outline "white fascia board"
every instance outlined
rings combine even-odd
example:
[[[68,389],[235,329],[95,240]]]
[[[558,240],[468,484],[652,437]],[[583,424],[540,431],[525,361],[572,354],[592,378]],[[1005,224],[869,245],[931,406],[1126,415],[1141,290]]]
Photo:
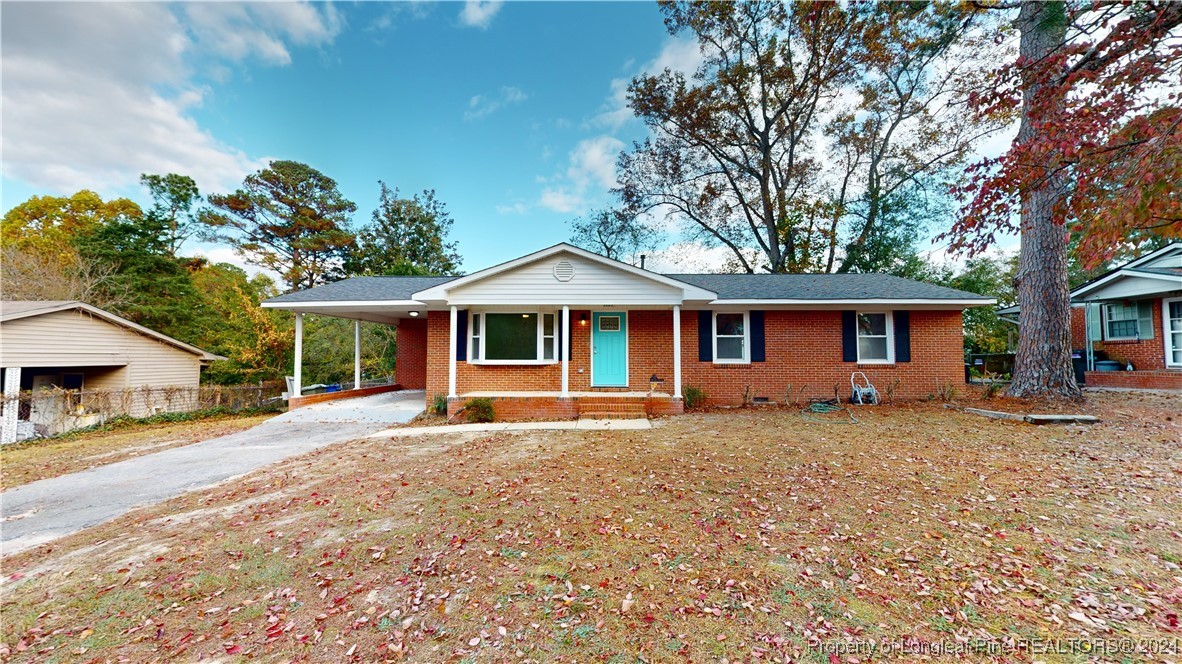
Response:
[[[751,307],[768,306],[788,306],[805,309],[810,308],[854,307],[865,306],[897,306],[901,307],[916,306],[954,308],[958,308],[996,305],[996,298],[976,299],[909,299],[865,298],[863,299],[828,300],[812,299],[737,299],[731,300],[717,299],[709,302],[707,306],[747,306]]]
[[[427,307],[426,303],[416,300],[363,300],[359,301],[311,301],[289,302],[276,302],[268,301],[262,302],[260,306],[267,308],[273,308],[291,310],[297,310],[303,308],[335,308],[382,307],[402,307],[410,309],[422,309]]]
[[[717,294],[685,282],[652,272],[618,261],[612,260],[566,243],[560,243],[547,248],[439,285],[413,294],[415,300],[448,302],[448,294],[451,290],[516,268],[561,253],[567,253],[620,270],[638,277],[682,290],[684,300],[709,301],[717,298]]]
[[[1124,278],[1140,278],[1158,280],[1179,284],[1181,281],[1177,275],[1167,275],[1133,270],[1133,272],[1123,268],[1103,278],[1091,283],[1082,286],[1071,292],[1070,296],[1073,300],[1077,298],[1085,299],[1086,294],[1092,292],[1109,283]]]

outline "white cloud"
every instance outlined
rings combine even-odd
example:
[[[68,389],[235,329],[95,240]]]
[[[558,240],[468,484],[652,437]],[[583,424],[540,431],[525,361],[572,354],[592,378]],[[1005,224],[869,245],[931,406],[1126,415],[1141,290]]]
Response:
[[[626,145],[621,141],[609,135],[603,135],[580,141],[569,156],[569,166],[565,172],[547,180],[551,185],[542,192],[539,204],[556,212],[565,213],[580,211],[586,206],[586,195],[593,187],[605,190],[615,187],[617,183],[615,164],[618,153]]]
[[[519,201],[512,204],[506,205],[496,205],[495,208],[498,214],[524,214],[529,210],[529,206],[523,202]]]
[[[489,26],[494,16],[499,12],[503,5],[503,0],[467,0],[460,14],[460,20],[463,25],[485,29]]]
[[[563,213],[570,213],[581,209],[584,204],[580,195],[572,193],[566,189],[558,188],[556,189],[547,189],[542,192],[539,203],[544,207],[556,212]]]
[[[190,114],[212,91],[193,80],[195,59],[224,78],[230,75],[224,64],[251,59],[282,66],[292,59],[285,43],[312,47],[330,42],[343,26],[335,8],[289,3],[171,5],[160,3],[19,3],[5,6],[0,47],[2,51],[3,175],[54,193],[70,193],[81,188],[128,191],[142,172],[178,172],[193,176],[204,191],[230,188],[262,162],[224,143],[198,125]]]
[[[266,275],[278,284],[284,283],[281,277],[277,272],[254,265],[246,262],[244,258],[231,248],[217,245],[200,245],[192,248],[191,253],[197,257],[203,257],[211,264],[226,263],[241,268],[250,276],[261,274]]]
[[[702,63],[704,58],[696,40],[672,38],[665,42],[657,56],[636,71],[636,76],[642,73],[657,74],[667,69],[684,74],[688,79]],[[617,130],[634,116],[628,105],[627,90],[631,78],[616,78],[610,82],[610,94],[603,106],[603,110],[590,121],[590,125],[608,128],[613,131]]]
[[[472,121],[485,117],[505,107],[519,104],[528,98],[528,95],[518,88],[511,86],[503,86],[497,95],[493,96],[481,95],[476,95],[470,98],[468,108],[464,114],[465,120]]]

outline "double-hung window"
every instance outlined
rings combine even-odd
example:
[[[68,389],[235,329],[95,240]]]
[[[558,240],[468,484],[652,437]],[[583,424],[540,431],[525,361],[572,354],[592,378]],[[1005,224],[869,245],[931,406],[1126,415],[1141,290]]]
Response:
[[[1137,339],[1139,335],[1139,306],[1135,303],[1122,304],[1118,303],[1110,303],[1105,305],[1105,338],[1109,340],[1116,340]]]
[[[555,314],[546,312],[518,312],[514,313],[472,313],[469,327],[470,333],[470,356],[474,362],[500,363],[508,364],[553,362],[557,356],[557,323]]]
[[[750,362],[748,331],[748,313],[716,313],[714,315],[714,352],[713,356],[716,363],[746,363]]]
[[[892,315],[888,312],[857,312],[857,321],[858,363],[893,363],[894,357],[892,339]]]

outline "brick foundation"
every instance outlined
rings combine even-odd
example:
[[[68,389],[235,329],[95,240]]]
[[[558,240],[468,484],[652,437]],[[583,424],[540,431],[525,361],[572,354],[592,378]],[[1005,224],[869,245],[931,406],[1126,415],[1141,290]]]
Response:
[[[1142,389],[1182,390],[1182,370],[1152,370],[1144,371],[1085,372],[1085,383],[1087,387],[1108,387]]]
[[[289,410],[317,403],[347,399],[403,390],[403,386],[398,384],[362,388],[354,390],[348,390],[333,392],[329,392],[293,397],[288,400],[288,406]]]

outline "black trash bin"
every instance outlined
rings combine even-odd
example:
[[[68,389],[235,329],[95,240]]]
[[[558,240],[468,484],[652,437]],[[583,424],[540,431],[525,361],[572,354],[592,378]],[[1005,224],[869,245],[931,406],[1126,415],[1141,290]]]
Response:
[[[1087,361],[1083,351],[1072,351],[1072,362],[1076,384],[1081,387],[1085,385],[1085,374]]]

